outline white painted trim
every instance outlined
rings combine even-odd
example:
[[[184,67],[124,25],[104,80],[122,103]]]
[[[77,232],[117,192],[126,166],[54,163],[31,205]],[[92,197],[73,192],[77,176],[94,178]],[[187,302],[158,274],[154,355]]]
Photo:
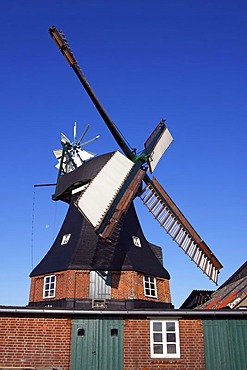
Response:
[[[55,297],[56,289],[56,275],[49,275],[44,277],[43,290],[43,299],[53,298]],[[50,289],[51,282],[49,281],[48,283],[45,281],[49,278],[50,280],[53,276],[54,278],[54,293],[52,294],[50,294],[51,287]],[[45,289],[46,284],[48,284],[49,284],[49,289]],[[45,292],[48,291],[48,295],[45,295]]]
[[[167,320],[163,320],[157,319],[159,320],[150,320],[150,348],[151,358],[180,358],[180,346],[179,327],[179,320],[173,319]],[[162,335],[162,341],[158,342],[154,342],[154,335],[152,335],[156,332],[153,330],[153,323],[161,323],[162,327],[162,331],[157,331],[157,333],[161,333]],[[154,345],[160,343],[163,347],[163,352],[158,354],[154,352]],[[173,322],[175,325],[175,330],[176,331],[172,332],[166,330],[166,324],[170,322]],[[176,348],[176,353],[167,353],[167,345],[169,345],[170,344],[175,344]],[[167,342],[167,334],[169,333],[175,333],[176,338],[175,342]]]
[[[143,279],[144,295],[147,297],[153,298],[157,298],[157,289],[156,278],[152,276],[145,275],[144,274]],[[156,295],[148,294],[146,293],[145,284],[145,277],[150,278],[148,279],[153,278],[154,280],[154,282],[152,284],[154,284],[155,294]],[[149,286],[151,283],[149,280]]]

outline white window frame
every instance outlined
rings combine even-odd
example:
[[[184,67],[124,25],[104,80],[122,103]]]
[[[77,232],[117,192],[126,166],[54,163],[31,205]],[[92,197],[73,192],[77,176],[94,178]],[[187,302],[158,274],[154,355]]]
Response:
[[[140,247],[141,248],[142,247],[140,238],[136,236],[132,236],[133,243],[136,247]]]
[[[64,245],[68,244],[71,237],[71,235],[69,232],[68,234],[64,234],[63,236],[60,244],[63,245]]]
[[[152,276],[145,275],[143,278],[144,294],[146,297],[157,298],[157,291],[156,278]],[[153,290],[155,291],[154,294],[151,294],[152,289]],[[153,281],[150,280],[153,279]],[[147,292],[149,291],[150,293]],[[147,279],[149,280],[146,280]]]
[[[151,354],[151,358],[180,358],[180,349],[179,326],[179,319],[151,319],[150,322],[150,338]],[[169,353],[169,346],[175,346],[175,353]],[[158,347],[159,344],[161,347],[160,353],[155,352],[155,346]],[[169,334],[175,334],[175,340],[169,339]],[[168,327],[170,323],[174,323],[174,330]],[[159,328],[155,330],[154,323],[158,323]],[[155,333],[156,335],[156,341],[155,338]]]
[[[45,276],[44,278],[43,293],[43,297],[44,299],[51,298],[55,297],[56,287],[56,276],[54,275],[48,275],[50,276]]]

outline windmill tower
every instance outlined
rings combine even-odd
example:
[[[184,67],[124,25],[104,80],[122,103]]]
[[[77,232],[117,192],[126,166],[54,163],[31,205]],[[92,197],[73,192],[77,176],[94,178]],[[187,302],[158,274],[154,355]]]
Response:
[[[170,273],[163,267],[161,248],[147,241],[140,225],[133,203],[135,197],[140,196],[144,204],[157,221],[181,248],[211,280],[217,283],[218,273],[222,265],[191,225],[173,201],[155,178],[151,179],[147,174],[148,171],[152,173],[160,159],[173,140],[164,120],[160,122],[148,138],[140,155],[130,148],[100,103],[80,69],[63,33],[52,27],[49,32],[82,84],[116,141],[123,153],[116,151],[77,162],[80,141],[73,146],[67,138],[62,137],[62,151],[56,153],[60,161],[58,180],[53,199],[69,203],[68,212],[56,240],[44,258],[34,269],[31,274],[31,284],[29,305],[48,306],[79,307],[85,309],[105,308],[112,309],[133,309],[138,308],[167,309],[172,307],[169,286]]]

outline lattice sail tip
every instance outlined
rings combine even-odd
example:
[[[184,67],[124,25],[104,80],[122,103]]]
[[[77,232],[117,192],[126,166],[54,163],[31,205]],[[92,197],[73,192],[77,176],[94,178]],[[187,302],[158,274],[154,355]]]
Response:
[[[153,215],[154,217],[179,246],[191,259],[211,280],[217,284],[219,271],[222,267],[221,263],[218,260],[206,244],[199,236],[185,217],[158,182],[156,179],[148,183],[141,197],[144,204]]]

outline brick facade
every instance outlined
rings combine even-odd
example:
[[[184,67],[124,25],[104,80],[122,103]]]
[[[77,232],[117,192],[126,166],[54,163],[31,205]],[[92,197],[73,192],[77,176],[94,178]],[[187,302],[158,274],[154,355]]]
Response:
[[[113,271],[112,276],[111,299],[138,299],[158,302],[171,303],[171,297],[170,293],[169,280],[156,277],[157,291],[157,298],[146,297],[144,293],[143,278],[143,274],[133,271]],[[56,293],[54,298],[49,298],[49,301],[68,298],[83,299],[89,299],[89,294],[90,270],[67,270],[54,273],[56,276]],[[47,300],[43,298],[43,293],[44,277],[48,275],[43,275],[32,277],[31,282],[29,303],[45,301]]]
[[[180,340],[180,345],[181,357],[177,359],[173,358],[165,359],[155,359],[150,357],[150,320],[143,318],[132,317],[125,320],[124,337],[124,370],[136,370],[177,369],[201,369],[201,370],[205,369],[204,348],[202,323],[200,319],[195,320],[193,319],[184,320],[184,319],[179,320]]]
[[[157,288],[157,298],[146,297],[144,293],[143,277],[144,275],[140,273],[133,271],[123,271],[119,272],[112,272],[112,288],[111,290],[113,299],[137,299],[160,302],[171,303],[171,299],[169,283],[168,279],[156,278]]]
[[[23,368],[44,368],[64,370],[69,370],[70,366],[71,338],[71,318],[30,317],[10,316],[8,317],[0,317],[0,368],[8,367]]]
[[[70,369],[72,317],[38,317],[31,314],[25,317],[16,315],[0,317],[0,368],[9,367],[53,369],[66,370]],[[205,369],[203,335],[201,319],[179,319],[181,359],[153,359],[150,355],[150,321],[148,317],[127,317],[124,321],[124,370],[179,369]]]
[[[56,277],[56,292],[54,298],[49,298],[49,300],[54,300],[68,298],[76,298],[74,299],[89,298],[89,289],[90,271],[81,270],[67,270],[63,271],[54,273]],[[43,296],[44,277],[53,274],[45,274],[47,275],[42,275],[31,278],[31,284],[30,291],[29,302],[33,302],[46,301]]]

